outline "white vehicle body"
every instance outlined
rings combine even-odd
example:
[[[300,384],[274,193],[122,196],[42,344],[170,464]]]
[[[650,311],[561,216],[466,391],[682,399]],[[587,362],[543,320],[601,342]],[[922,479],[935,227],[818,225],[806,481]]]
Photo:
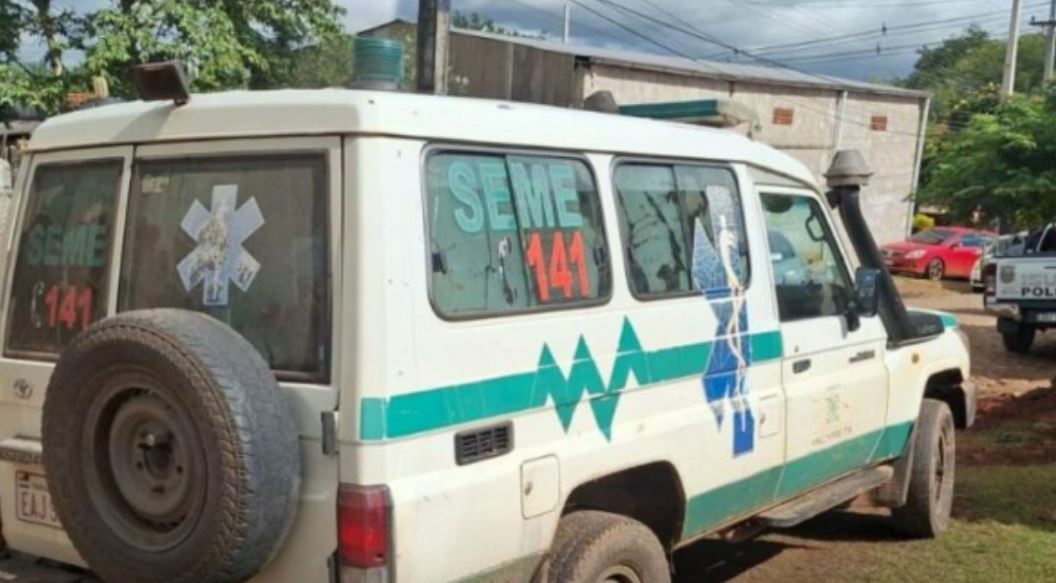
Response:
[[[781,280],[792,286],[854,270],[858,260],[836,235],[828,272],[802,275],[822,260],[792,261],[769,252],[768,229],[792,232],[798,223],[778,224],[761,197],[791,198],[804,209],[827,209],[821,188],[806,167],[782,153],[731,133],[615,116],[517,104],[390,93],[326,90],[197,95],[186,105],[141,102],[104,107],[51,119],[36,130],[16,188],[16,206],[5,234],[3,329],[11,330],[13,271],[26,235],[26,201],[35,177],[52,165],[104,158],[120,160],[120,186],[113,211],[113,238],[105,246],[108,284],[101,316],[118,312],[120,271],[133,230],[123,226],[143,185],[135,183],[137,166],[153,160],[310,153],[325,161],[329,262],[328,379],[282,381],[297,418],[302,456],[302,484],[296,520],[281,551],[253,581],[331,582],[338,562],[338,497],[340,484],[385,485],[391,498],[390,553],[378,581],[528,580],[545,558],[564,509],[571,505],[652,508],[659,539],[669,548],[722,529],[854,471],[902,457],[924,398],[938,377],[968,388],[969,356],[951,315],[942,315],[945,329],[920,342],[892,345],[880,316],[864,317],[855,332],[836,314],[782,321],[771,260],[781,260]],[[546,309],[463,317],[444,317],[436,295],[441,261],[431,247],[429,163],[442,153],[548,157],[586,169],[597,193],[600,224],[595,240],[607,253],[608,289],[590,301]],[[660,298],[637,297],[631,290],[625,223],[612,176],[632,164],[719,168],[735,186],[743,227],[715,223],[726,291],[711,298],[699,292]],[[12,353],[5,333],[0,369],[0,510],[4,539],[12,549],[72,564],[85,564],[61,528],[28,505],[47,504],[40,446],[41,414],[54,357]],[[458,465],[455,436],[503,426],[512,443],[498,456]],[[490,222],[508,215],[513,204],[501,190],[492,190],[476,207]],[[623,506],[590,489],[612,475],[630,483]],[[747,270],[733,268],[734,234],[742,234]],[[839,223],[820,210],[822,232],[839,233]],[[259,283],[247,292],[232,290],[231,303],[259,290]],[[260,276],[289,266],[261,263]],[[347,581],[366,575],[346,567]],[[472,205],[458,216],[471,224]],[[265,211],[263,233],[274,218]]]
[[[992,260],[983,277],[985,285],[984,308],[998,316],[998,330],[1005,338],[1006,344],[1011,350],[1022,351],[1029,349],[1036,332],[1056,327],[1056,224],[1050,224],[1026,237],[1025,249],[1019,254],[998,256]]]

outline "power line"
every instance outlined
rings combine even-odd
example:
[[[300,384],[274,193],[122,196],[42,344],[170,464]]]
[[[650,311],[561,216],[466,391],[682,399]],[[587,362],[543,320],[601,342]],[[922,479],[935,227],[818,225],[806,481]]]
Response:
[[[618,3],[613,0],[594,0],[600,4],[634,15],[641,19],[658,24],[665,27],[710,43],[739,50],[707,33],[688,30],[682,27],[656,18]],[[762,57],[758,57],[741,50],[741,53],[779,68],[792,70],[806,76],[818,79],[827,84],[837,84],[833,79],[811,73]],[[819,112],[825,115],[831,115],[830,111],[819,108],[807,102],[801,102],[788,98],[783,98],[789,102],[798,103],[801,107]],[[863,127],[871,127],[870,123],[856,120],[837,114],[837,119]],[[706,65],[662,44],[658,43],[662,47],[674,54],[688,59],[698,65]],[[917,133],[890,131],[889,134],[902,135],[917,138]],[[618,25],[630,31],[634,29],[623,23]],[[580,0],[570,0],[575,4],[585,7]],[[619,22],[607,16],[602,16],[613,23]],[[601,12],[593,11],[601,17]]]
[[[922,21],[899,25],[874,27],[849,33],[802,41],[755,47],[749,50],[757,54],[780,51],[785,52],[792,50],[797,51],[804,47],[810,47],[840,41],[864,40],[884,37],[900,31],[918,29],[956,23],[969,23],[976,19],[998,17],[1008,18],[1006,10],[964,15],[945,19]],[[1039,8],[1048,4],[1043,1],[1027,5],[1026,9]],[[717,58],[729,54],[725,52],[707,56],[709,58]]]

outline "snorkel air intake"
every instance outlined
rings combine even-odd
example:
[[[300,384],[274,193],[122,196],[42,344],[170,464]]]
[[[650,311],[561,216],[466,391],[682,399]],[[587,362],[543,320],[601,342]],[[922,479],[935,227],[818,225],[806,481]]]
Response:
[[[843,150],[836,153],[829,170],[824,174],[830,189],[827,196],[829,204],[838,210],[845,228],[862,266],[880,270],[879,301],[879,315],[885,327],[892,345],[898,345],[942,333],[943,327],[941,319],[936,315],[907,311],[891,276],[887,270],[880,251],[871,233],[861,208],[860,198],[862,187],[866,185],[872,174],[859,150]]]

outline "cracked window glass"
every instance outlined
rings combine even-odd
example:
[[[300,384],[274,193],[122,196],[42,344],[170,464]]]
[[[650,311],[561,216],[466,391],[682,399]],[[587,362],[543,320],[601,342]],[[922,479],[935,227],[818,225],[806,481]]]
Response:
[[[747,286],[749,277],[748,247],[737,186],[733,173],[723,168],[701,166],[627,163],[619,165],[615,174],[618,208],[631,288],[636,296],[650,298],[702,293],[712,297],[724,297]]]
[[[811,197],[763,193],[761,196],[768,235],[772,267],[781,322],[840,315],[845,312],[853,290],[853,285],[842,259],[833,233],[818,202]]]
[[[105,315],[106,284],[112,234],[113,211],[122,172],[122,160],[97,160],[89,162],[41,164],[35,170],[20,238],[10,300],[7,351],[17,354],[55,355],[78,333]]]
[[[597,189],[588,167],[582,161],[558,157],[496,154],[436,153],[427,160],[428,224],[432,298],[437,311],[447,317],[481,316],[593,302],[607,296],[611,283]]]
[[[330,284],[327,208],[327,165],[321,154],[210,158],[202,157],[137,161],[130,195],[118,303],[119,311],[167,307],[201,311],[223,321],[248,339],[275,371],[323,381],[328,373]]]

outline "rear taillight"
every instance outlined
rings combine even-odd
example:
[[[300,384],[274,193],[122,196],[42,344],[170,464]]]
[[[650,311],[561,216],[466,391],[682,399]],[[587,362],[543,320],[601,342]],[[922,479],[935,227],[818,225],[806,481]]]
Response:
[[[997,263],[988,263],[983,269],[984,293],[986,295],[992,296],[996,294],[996,283]]]
[[[388,489],[384,486],[364,486],[341,484],[338,495],[338,525],[339,543],[338,552],[340,561],[344,566],[361,569],[370,569],[387,566],[390,553],[390,498]]]

